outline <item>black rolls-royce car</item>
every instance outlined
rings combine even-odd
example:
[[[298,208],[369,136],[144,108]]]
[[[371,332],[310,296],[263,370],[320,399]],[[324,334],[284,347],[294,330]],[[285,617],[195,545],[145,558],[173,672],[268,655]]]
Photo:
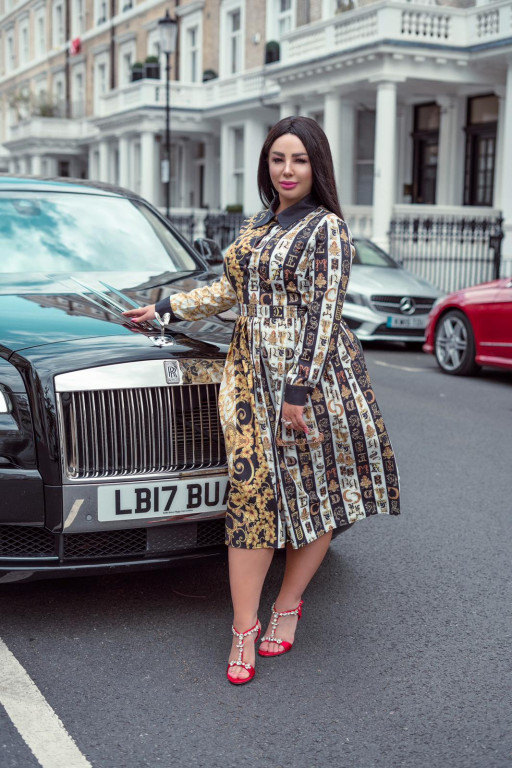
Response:
[[[57,575],[166,565],[178,558],[204,556],[224,549],[224,521],[227,478],[224,446],[217,406],[218,391],[233,324],[227,316],[192,323],[184,322],[162,329],[156,321],[139,327],[122,316],[123,310],[157,301],[174,291],[187,290],[214,278],[207,263],[217,258],[211,241],[196,241],[194,249],[148,202],[124,190],[94,183],[0,177],[0,582]]]

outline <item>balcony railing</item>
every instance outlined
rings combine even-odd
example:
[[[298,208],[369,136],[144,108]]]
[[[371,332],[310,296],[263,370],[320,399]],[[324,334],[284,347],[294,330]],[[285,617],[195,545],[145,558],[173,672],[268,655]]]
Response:
[[[24,139],[44,139],[68,141],[82,139],[88,136],[91,132],[91,128],[85,120],[58,118],[60,117],[46,117],[34,116],[21,121],[15,125],[10,126],[9,133],[9,141],[16,141]]]
[[[150,106],[165,106],[166,100],[166,80],[145,79],[136,81],[125,86],[115,89],[101,98],[95,116],[104,117],[126,111],[138,109]],[[204,105],[204,86],[199,83],[185,83],[172,81],[170,99],[172,108],[191,109],[202,109]]]
[[[281,65],[311,60],[338,52],[350,51],[360,46],[379,42],[402,41],[443,45],[463,48],[511,37],[512,0],[501,0],[490,6],[480,6],[469,8],[457,8],[435,5],[420,5],[398,0],[385,1],[347,11],[334,17],[299,28],[284,36],[281,43]]]
[[[206,107],[214,107],[251,98],[257,98],[270,95],[277,89],[274,83],[264,76],[260,67],[258,70],[246,72],[229,78],[217,79],[203,83],[171,82],[171,109],[198,109],[202,110]],[[96,116],[104,117],[127,111],[146,107],[165,106],[166,100],[166,80],[145,79],[134,82],[110,92],[101,98]]]

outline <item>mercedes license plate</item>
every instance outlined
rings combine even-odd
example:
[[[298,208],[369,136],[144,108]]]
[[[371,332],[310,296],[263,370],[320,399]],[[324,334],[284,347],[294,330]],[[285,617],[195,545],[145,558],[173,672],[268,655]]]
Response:
[[[425,329],[427,324],[427,314],[422,316],[411,317],[393,316],[388,316],[386,326],[389,328],[410,328]]]
[[[228,476],[193,480],[190,479],[155,481],[114,485],[103,485],[98,487],[98,518],[100,522],[120,521],[126,519],[166,518],[178,515],[211,512],[220,512],[226,509],[228,486]]]

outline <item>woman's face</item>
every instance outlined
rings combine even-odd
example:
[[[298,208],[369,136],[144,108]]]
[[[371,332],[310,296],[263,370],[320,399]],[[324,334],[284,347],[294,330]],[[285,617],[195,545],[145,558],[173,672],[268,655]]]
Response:
[[[272,183],[279,195],[281,208],[287,207],[299,201],[311,192],[313,179],[311,164],[305,146],[299,138],[292,134],[283,134],[272,145],[269,152],[269,170]]]

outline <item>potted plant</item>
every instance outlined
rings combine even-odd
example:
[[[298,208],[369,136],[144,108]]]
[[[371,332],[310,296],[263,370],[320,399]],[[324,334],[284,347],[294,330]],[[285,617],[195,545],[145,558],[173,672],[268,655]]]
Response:
[[[135,62],[131,68],[131,78],[132,82],[138,80],[142,79],[144,76],[144,63],[140,62]]]
[[[216,79],[218,76],[217,72],[216,72],[212,69],[207,69],[203,71],[202,81],[205,82],[210,81],[208,80]]]
[[[226,209],[225,209],[227,213],[242,213],[243,211],[243,206],[240,204],[229,204],[231,205],[226,205]]]
[[[280,47],[279,42],[271,40],[267,42],[265,46],[265,64],[268,64],[276,62],[280,60]]]
[[[152,79],[160,79],[160,67],[158,57],[154,56],[147,56],[144,65],[144,77]]]

